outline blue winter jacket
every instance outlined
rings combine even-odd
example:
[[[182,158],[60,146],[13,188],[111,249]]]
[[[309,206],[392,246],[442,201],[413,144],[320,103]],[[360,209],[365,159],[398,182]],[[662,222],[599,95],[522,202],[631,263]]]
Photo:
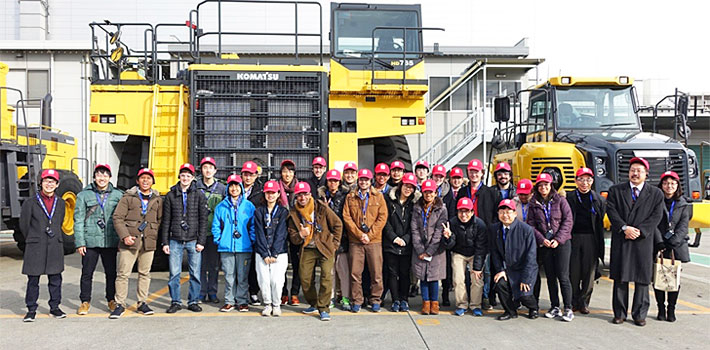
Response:
[[[215,209],[214,217],[212,225],[212,233],[214,237],[214,241],[217,246],[218,252],[226,252],[237,253],[252,252],[255,238],[254,211],[255,207],[251,202],[243,197],[237,209],[236,222],[236,231],[241,235],[240,239],[235,237],[235,211],[232,203],[231,196],[227,196],[224,200],[219,203]]]
[[[266,222],[266,217],[268,214],[268,207],[262,206],[256,209],[254,217],[255,224],[256,238],[254,249],[262,258],[270,257],[274,257],[287,252],[287,237],[288,239],[287,223],[289,212],[284,206],[278,206],[275,213],[272,213],[271,225],[267,227]]]

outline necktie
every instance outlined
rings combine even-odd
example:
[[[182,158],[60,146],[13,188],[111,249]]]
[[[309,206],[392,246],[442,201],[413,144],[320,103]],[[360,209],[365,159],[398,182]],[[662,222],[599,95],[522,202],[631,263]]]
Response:
[[[504,228],[503,231],[503,241],[505,242],[506,240],[509,229],[510,228]]]
[[[639,195],[639,191],[637,187],[633,187],[634,198],[634,202],[635,202]]]

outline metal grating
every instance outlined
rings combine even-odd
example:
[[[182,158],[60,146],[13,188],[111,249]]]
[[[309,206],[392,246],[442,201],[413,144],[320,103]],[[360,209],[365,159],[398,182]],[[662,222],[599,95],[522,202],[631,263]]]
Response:
[[[573,190],[576,188],[575,181],[575,170],[571,159],[567,157],[548,157],[546,158],[533,158],[531,165],[531,171],[533,184],[537,179],[537,177],[543,169],[550,167],[558,168],[561,172],[563,177],[563,184],[561,188],[567,191]]]

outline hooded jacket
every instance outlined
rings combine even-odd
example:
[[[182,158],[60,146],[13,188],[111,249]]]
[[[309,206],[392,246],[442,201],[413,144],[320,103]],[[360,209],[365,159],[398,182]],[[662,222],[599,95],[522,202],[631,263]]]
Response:
[[[424,201],[422,197],[414,206],[411,221],[412,243],[413,250],[412,255],[412,270],[415,277],[421,280],[432,281],[443,280],[446,276],[446,259],[445,248],[442,244],[443,232],[443,225],[448,219],[448,214],[441,198],[435,197],[426,224],[424,222]],[[419,255],[425,253],[432,258],[431,262],[419,259]]]
[[[475,193],[475,201],[476,201],[478,217],[482,219],[487,226],[498,221],[496,210],[498,203],[495,203],[495,194],[493,189],[481,183],[479,189]],[[460,188],[456,200],[456,204],[459,199],[466,197],[473,200],[471,190],[471,184],[470,182]]]
[[[573,215],[567,200],[553,189],[551,189],[549,202],[550,210],[550,224],[548,228],[547,219],[544,208],[543,200],[538,194],[534,194],[531,200],[527,219],[527,223],[534,228],[538,246],[542,246],[548,229],[553,230],[553,237],[549,239],[554,239],[561,245],[566,243],[571,237],[571,232],[573,224]]]
[[[242,195],[238,204],[238,207],[234,207],[231,196],[225,197],[217,206],[215,210],[215,215],[211,229],[218,252],[233,253],[253,252],[253,242],[256,240],[254,216],[255,208],[253,204]],[[240,184],[243,193],[243,185]]]
[[[199,177],[195,182],[196,189],[205,196],[209,212],[207,221],[208,229],[211,228],[212,223],[215,209],[218,204],[228,195],[226,186],[217,179],[214,179],[214,183],[210,186],[206,186],[203,182],[203,178]],[[211,236],[211,231],[208,230],[207,234]]]
[[[412,242],[411,225],[412,213],[414,205],[421,197],[421,192],[415,190],[407,199],[403,205],[399,200],[400,190],[400,186],[392,188],[385,197],[388,211],[388,219],[383,232],[383,252],[399,255],[410,255],[412,252]],[[405,246],[400,246],[394,243],[395,238],[400,238],[405,241]]]
[[[143,246],[146,251],[152,251],[156,250],[158,238],[158,232],[162,218],[163,206],[163,199],[157,190],[151,189],[145,216],[142,215],[142,205],[138,185],[126,191],[120,200],[113,214],[113,225],[119,239],[119,248],[134,250],[139,246],[135,244],[128,246],[122,240],[130,235],[138,239],[143,239]],[[138,229],[144,221],[146,222],[146,226],[142,233]]]
[[[442,237],[443,243],[448,250],[466,257],[474,256],[473,263],[473,270],[478,271],[482,271],[484,264],[485,257],[488,252],[487,245],[487,228],[482,219],[474,216],[466,223],[462,223],[457,216],[451,216],[450,223],[451,236],[448,238]]]
[[[207,231],[208,211],[207,202],[204,195],[197,190],[194,182],[191,183],[187,190],[187,207],[183,210],[182,192],[179,181],[177,184],[171,187],[169,192],[164,196],[163,203],[163,216],[161,226],[161,245],[169,245],[169,240],[186,241],[197,240],[197,244],[204,246],[206,242]],[[182,221],[186,222],[188,226],[188,230],[183,230],[181,223]]]
[[[95,248],[114,248],[118,246],[118,237],[114,228],[113,219],[112,215],[119,201],[123,195],[123,192],[117,189],[110,183],[105,191],[99,191],[94,181],[83,189],[77,196],[74,214],[74,225],[75,245],[78,249],[80,247]],[[103,220],[104,224],[103,230],[98,224],[98,220]],[[102,198],[103,203],[102,209],[98,198]]]
[[[318,190],[318,199],[322,201],[328,205],[342,221],[343,217],[343,210],[345,203],[345,199],[349,191],[347,187],[341,185],[335,195],[331,195],[330,192],[326,186],[321,186]],[[336,253],[345,253],[348,251],[349,241],[347,234],[343,234],[341,237],[340,243]]]

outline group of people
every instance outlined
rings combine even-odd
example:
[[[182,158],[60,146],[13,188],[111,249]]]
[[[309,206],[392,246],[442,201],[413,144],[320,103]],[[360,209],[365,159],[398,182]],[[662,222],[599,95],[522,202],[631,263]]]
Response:
[[[496,305],[498,299],[504,311],[498,320],[517,318],[520,305],[527,307],[529,318],[539,318],[540,270],[545,272],[551,307],[543,316],[572,322],[575,312],[588,315],[590,300],[600,261],[604,261],[604,216],[611,221],[611,270],[614,324],[623,323],[628,315],[628,282],[636,284],[631,311],[635,325],[645,325],[654,258],[658,252],[686,263],[689,259],[687,236],[689,212],[677,173],[664,172],[657,187],[647,184],[648,162],[642,158],[631,158],[629,179],[610,188],[606,197],[592,190],[595,174],[589,167],[576,170],[576,190],[559,193],[550,174],[542,171],[534,180],[520,179],[514,185],[512,168],[504,161],[495,166],[493,186],[484,185],[484,164],[476,159],[469,161],[466,170],[416,162],[413,173],[406,173],[403,161],[376,164],[374,170],[360,169],[352,161],[345,164],[342,171],[328,168],[324,157],[313,158],[311,177],[302,181],[295,178],[295,163],[287,159],[280,164],[280,178],[259,183],[260,167],[250,160],[223,182],[215,178],[218,166],[212,157],[202,158],[198,175],[192,164],[181,165],[178,182],[164,196],[153,189],[154,173],[148,168],[139,170],[135,186],[124,193],[111,185],[111,166],[99,163],[94,170],[94,181],[78,194],[74,216],[75,247],[82,260],[78,315],[90,313],[93,275],[100,258],[107,278],[105,295],[112,320],[122,317],[127,307],[128,278],[136,264],[138,275],[136,311],[146,315],[154,313],[147,303],[153,253],[160,248],[169,258],[170,314],[183,309],[180,289],[183,252],[187,252],[189,276],[188,311],[202,312],[201,303],[221,303],[217,294],[220,268],[224,273],[225,292],[220,312],[249,311],[250,305],[264,304],[262,316],[280,316],[282,304],[298,305],[300,289],[309,306],[302,312],[317,315],[326,322],[335,306],[356,313],[368,304],[372,312],[381,312],[384,298],[389,291],[392,312],[409,311],[409,298],[421,293],[421,314],[439,315],[440,306],[450,306],[449,293],[453,289],[455,301],[454,315],[462,316],[469,311],[476,317]],[[39,193],[23,203],[20,227],[26,242],[23,271],[28,277],[26,300],[28,311],[23,321],[35,321],[40,275],[49,275],[50,314],[58,319],[67,316],[60,308],[63,262],[62,233],[64,202],[54,194],[60,179],[57,170],[44,169]],[[655,291],[659,320],[674,321],[678,292]],[[291,289],[288,285],[288,263],[292,266]]]

